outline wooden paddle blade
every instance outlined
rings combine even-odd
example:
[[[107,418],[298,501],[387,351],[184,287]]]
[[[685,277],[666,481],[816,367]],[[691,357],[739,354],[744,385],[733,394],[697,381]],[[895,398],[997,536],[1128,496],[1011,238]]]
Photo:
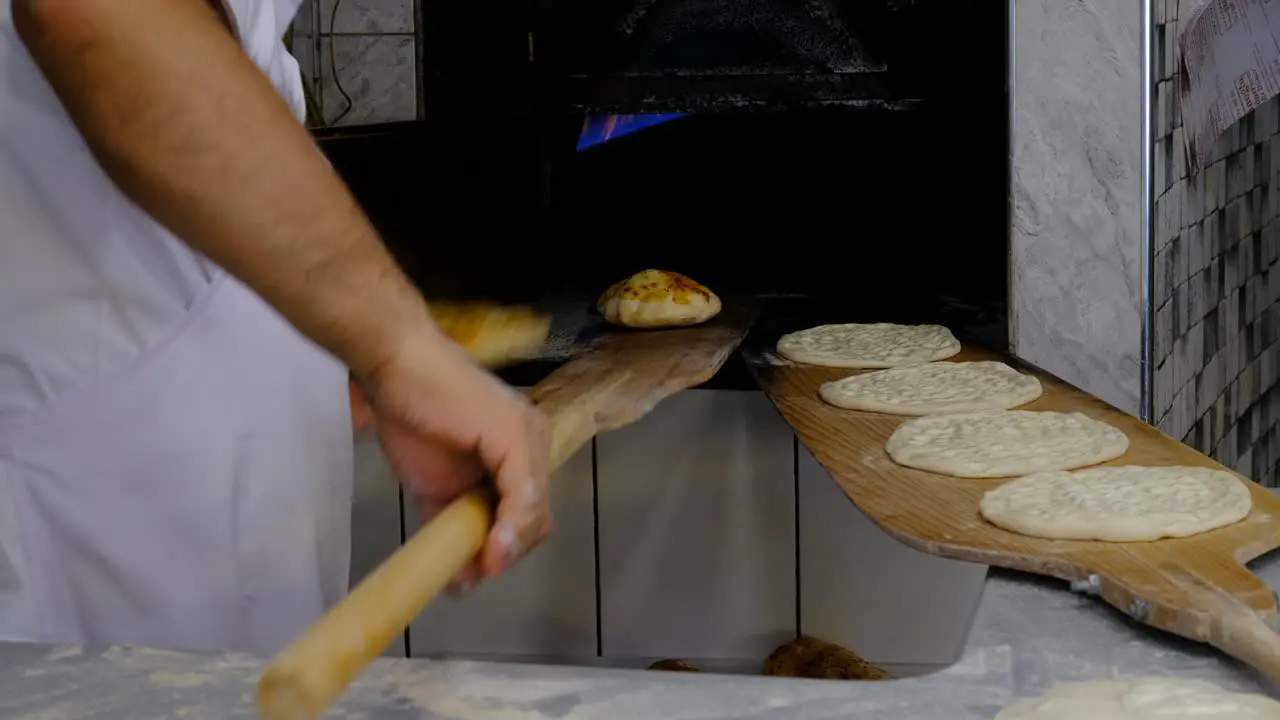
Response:
[[[529,398],[552,419],[552,467],[558,467],[595,435],[628,425],[647,414],[662,400],[682,390],[699,385],[715,375],[746,336],[758,310],[754,303],[740,302],[729,307],[710,323],[687,328],[655,331],[618,331],[600,338],[581,353],[531,389]]]
[[[751,300],[726,303],[724,311],[707,324],[686,328],[650,331],[616,331],[599,338],[578,356],[543,380],[530,393],[530,399],[549,415],[578,412],[589,406],[590,436],[629,424],[650,411],[660,401],[682,390],[704,383],[713,377],[742,342],[756,316],[757,306]]]
[[[1008,481],[1004,478],[982,479],[951,477],[896,465],[884,450],[885,443],[903,417],[842,409],[823,402],[818,391],[822,383],[859,372],[792,363],[778,359],[771,353],[775,335],[744,351],[751,371],[800,439],[854,504],[888,534],[914,548],[937,555],[1084,582],[1085,589],[1144,624],[1209,644],[1280,680],[1280,636],[1271,628],[1276,616],[1276,600],[1269,587],[1242,564],[1280,545],[1280,498],[1246,479],[1254,505],[1248,517],[1237,523],[1189,537],[1146,542],[1116,543],[1038,538],[1007,531],[985,521],[977,508],[985,492]],[[1019,410],[1078,412],[1121,429],[1130,441],[1128,453],[1106,465],[1224,467],[1148,425],[1032,367],[1022,368],[1040,379],[1045,393]],[[1016,360],[967,345],[958,356],[942,362],[997,360],[1018,364]]]
[[[1199,547],[1189,543],[1192,537],[1171,541],[1119,544],[1095,573],[1097,593],[1108,603],[1142,623],[1209,644],[1256,668],[1274,680],[1280,680],[1280,637],[1275,628],[1276,596],[1263,581],[1234,559],[1211,548]]]

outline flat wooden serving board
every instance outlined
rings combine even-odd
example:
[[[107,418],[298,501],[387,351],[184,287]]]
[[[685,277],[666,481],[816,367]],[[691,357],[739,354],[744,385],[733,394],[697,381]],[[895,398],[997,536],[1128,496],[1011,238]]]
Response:
[[[977,507],[984,492],[1009,480],[957,478],[899,466],[885,453],[884,442],[906,417],[840,409],[824,403],[817,394],[820,385],[861,371],[785,363],[767,354],[747,353],[748,364],[767,394],[798,436],[862,512],[899,541],[928,553],[1077,581],[1074,588],[1098,596],[1143,623],[1217,647],[1280,680],[1280,637],[1274,630],[1277,608],[1275,593],[1243,564],[1280,545],[1280,499],[1251,481],[1254,508],[1240,523],[1188,538],[1128,543],[1036,539],[1001,529],[982,520]],[[1224,467],[1150,426],[1046,374],[1024,369],[1038,376],[1045,390],[1041,398],[1017,409],[1082,413],[1120,428],[1130,439],[1130,451],[1108,465]],[[1009,360],[988,351],[967,346],[953,361]]]

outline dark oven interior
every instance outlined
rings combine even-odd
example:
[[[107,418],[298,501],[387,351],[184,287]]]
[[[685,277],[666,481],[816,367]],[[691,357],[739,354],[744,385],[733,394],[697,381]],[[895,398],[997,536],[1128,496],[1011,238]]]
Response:
[[[968,2],[947,0],[921,4],[889,0],[542,0],[535,14],[537,64],[564,100],[577,109],[647,112],[718,110],[728,107],[778,109],[827,104],[897,106],[926,95],[928,73],[920,73],[919,48],[936,48],[938,36],[945,40],[947,18],[968,13]]]
[[[940,321],[1002,349],[1005,343],[1008,261],[1008,134],[1006,5],[978,0],[867,0],[543,0],[519,11],[487,3],[423,0],[425,120],[412,124],[341,130],[320,135],[322,146],[407,269],[428,296],[526,302],[569,301],[589,306],[605,286],[649,266],[686,273],[724,296],[753,295],[790,308],[805,321]],[[656,125],[579,149],[585,127],[624,127],[617,116],[638,113],[679,113]]]

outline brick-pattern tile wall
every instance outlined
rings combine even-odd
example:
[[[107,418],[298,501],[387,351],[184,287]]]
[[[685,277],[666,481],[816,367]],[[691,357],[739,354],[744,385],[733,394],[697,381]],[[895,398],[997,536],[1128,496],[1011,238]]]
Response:
[[[314,126],[348,126],[412,120],[418,119],[418,68],[416,45],[414,0],[303,0],[294,24],[291,50],[298,60],[312,102],[308,123]]]
[[[1154,316],[1152,333],[1154,416],[1159,429],[1265,485],[1276,486],[1280,478],[1280,344],[1280,270],[1276,266],[1280,245],[1280,189],[1276,175],[1280,170],[1280,104],[1274,98],[1230,128],[1218,142],[1206,167],[1193,177],[1188,175],[1183,146],[1183,129],[1176,94],[1178,12],[1189,10],[1189,0],[1154,0],[1154,104],[1155,258],[1151,269]]]

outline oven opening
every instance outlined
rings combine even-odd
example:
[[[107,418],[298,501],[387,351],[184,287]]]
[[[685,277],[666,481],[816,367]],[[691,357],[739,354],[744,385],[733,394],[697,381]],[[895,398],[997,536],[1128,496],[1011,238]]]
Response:
[[[563,247],[559,282],[585,295],[639,269],[654,267],[684,272],[720,293],[809,299],[816,308],[855,321],[917,322],[946,319],[976,329],[1002,322],[1007,288],[1007,252],[1002,109],[997,98],[990,114],[967,108],[968,120],[956,118],[956,105],[932,105],[910,113],[859,113],[840,109],[763,113],[692,114],[565,156],[551,188],[551,233]]]
[[[624,0],[574,5],[546,45],[561,41],[566,49],[562,59],[552,50],[554,60],[561,60],[569,102],[578,107],[631,107],[651,112],[666,109],[698,110],[724,106],[777,106],[821,100],[842,102],[880,93],[862,88],[884,78],[885,58],[852,29],[876,24],[858,21],[854,9],[869,7],[864,3],[843,3],[836,0]]]
[[[574,8],[575,15],[588,5],[591,9],[578,15],[575,29],[583,36],[597,36],[594,57],[577,57],[581,71],[635,73],[691,73],[758,74],[783,71],[800,72],[857,72],[883,70],[883,64],[853,33],[852,11],[858,4],[828,0],[625,0],[621,2],[582,3]]]
[[[978,4],[953,0],[919,4],[897,0],[613,0],[591,1],[546,2],[535,11],[535,61],[551,95],[574,109],[645,113],[844,106],[855,107],[905,108],[929,96],[937,70],[962,41],[956,34],[957,25],[973,18]],[[979,8],[976,14],[1001,26],[1003,19]]]
[[[610,284],[648,267],[676,271],[705,284],[727,301],[751,297],[763,308],[745,343],[768,344],[784,332],[829,322],[942,323],[963,340],[1003,352],[1007,346],[1009,144],[1005,4],[958,0],[846,3],[835,0],[621,0],[540,8],[535,15],[534,112],[442,112],[428,121],[325,137],[321,145],[426,297],[532,304],[554,313],[553,338],[542,358],[504,371],[510,383],[528,388],[565,362],[582,340],[606,329],[594,302]],[[858,513],[779,419],[742,362],[734,359],[703,389],[681,394],[654,410],[671,413],[597,439],[575,491],[560,499],[562,545],[540,551],[548,560],[480,600],[439,602],[410,633],[410,654],[644,668],[654,660],[682,659],[705,671],[758,673],[768,650],[803,632],[840,644],[902,677],[934,671],[956,660],[964,645],[986,570],[924,555],[895,542]],[[693,534],[734,533],[732,546],[684,575],[646,553],[661,550],[697,558],[725,545]],[[713,446],[724,450],[724,458],[680,464]],[[744,619],[745,607],[768,614],[771,620]],[[704,488],[726,483],[713,499]],[[662,530],[663,517],[683,519]]]

